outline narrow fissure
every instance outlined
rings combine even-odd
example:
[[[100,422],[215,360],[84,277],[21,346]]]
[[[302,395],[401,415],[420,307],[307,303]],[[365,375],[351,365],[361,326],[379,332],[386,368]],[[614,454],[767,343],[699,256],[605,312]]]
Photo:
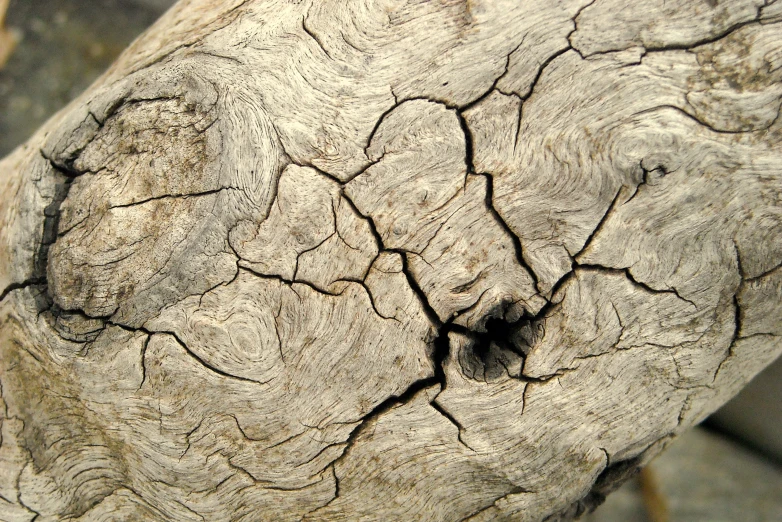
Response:
[[[21,282],[9,284],[7,287],[0,292],[0,302],[2,302],[9,294],[15,290],[26,288],[32,286],[39,286],[46,282],[42,279],[37,277],[32,277],[34,278],[27,279]]]
[[[84,173],[75,169],[72,163],[60,164],[40,151],[41,155],[49,164],[54,171],[55,177],[60,178],[56,180],[54,195],[50,203],[44,209],[44,218],[40,245],[34,255],[32,280],[37,288],[34,298],[38,314],[46,314],[52,326],[61,337],[78,342],[93,341],[104,327],[109,316],[93,317],[76,310],[64,310],[55,302],[49,286],[48,273],[49,251],[58,238],[61,208],[71,189],[74,180]],[[96,322],[101,324],[96,326]]]
[[[48,161],[56,176],[62,178],[57,180],[55,187],[55,191],[52,201],[44,208],[44,219],[40,244],[34,258],[33,273],[33,280],[38,281],[40,291],[34,296],[39,314],[50,310],[55,317],[61,310],[56,306],[49,290],[48,277],[47,271],[50,247],[54,244],[57,239],[62,205],[69,193],[74,179],[82,174],[70,166],[60,166],[41,152],[42,156]]]
[[[695,302],[682,296],[675,287],[671,287],[664,289],[655,289],[648,284],[635,278],[630,271],[630,268],[618,268],[608,267],[601,265],[583,263],[577,263],[577,267],[583,270],[590,270],[608,273],[618,274],[622,275],[635,286],[649,293],[658,294],[670,294],[687,303],[696,309],[698,308]]]
[[[520,237],[513,231],[505,220],[496,209],[494,205],[494,180],[493,175],[486,173],[482,173],[478,175],[486,176],[487,182],[487,186],[485,202],[487,209],[513,243],[516,260],[529,274],[537,291],[539,291],[539,279],[536,273],[527,262],[524,256],[524,252]]]
[[[620,187],[603,215],[597,224],[587,238],[579,251],[574,254],[569,253],[572,259],[578,259],[591,245],[596,235],[602,228],[615,208],[620,195],[622,192],[622,187]]]
[[[165,330],[150,330],[144,327],[133,327],[109,320],[105,320],[106,324],[118,327],[130,332],[141,332],[147,335],[147,338],[142,346],[142,364],[146,353],[149,341],[153,335],[168,335],[193,359],[206,369],[224,378],[241,381],[255,385],[263,385],[268,384],[268,381],[260,381],[226,372],[207,361],[200,355],[192,350],[176,332]],[[143,374],[142,385],[146,380],[146,369],[143,367]]]

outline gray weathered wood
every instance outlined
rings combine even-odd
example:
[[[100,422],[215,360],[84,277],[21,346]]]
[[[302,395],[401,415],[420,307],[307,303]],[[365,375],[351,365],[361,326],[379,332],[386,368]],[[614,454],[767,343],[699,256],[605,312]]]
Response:
[[[537,520],[573,517],[596,503],[629,473],[723,403],[782,351],[782,1],[581,1],[303,2],[182,0],[128,50],[100,80],[0,164],[0,380],[1,388],[0,520]]]

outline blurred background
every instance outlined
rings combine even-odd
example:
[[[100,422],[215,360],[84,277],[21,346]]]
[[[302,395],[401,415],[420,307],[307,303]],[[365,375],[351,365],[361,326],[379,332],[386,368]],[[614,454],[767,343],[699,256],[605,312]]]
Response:
[[[609,497],[605,504],[584,519],[593,522],[659,522],[782,521],[782,359],[778,359],[733,400],[704,423],[676,441],[638,476]],[[0,0],[0,157],[4,156],[28,138],[46,119],[89,86],[131,41],[154,22],[175,0]]]

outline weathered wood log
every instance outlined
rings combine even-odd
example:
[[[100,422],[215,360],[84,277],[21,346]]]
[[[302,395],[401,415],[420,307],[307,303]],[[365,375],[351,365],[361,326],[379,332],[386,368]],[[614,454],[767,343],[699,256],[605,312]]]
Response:
[[[577,1],[301,2],[188,0],[179,3],[129,49],[98,82],[1,163],[0,238],[2,437],[0,448],[0,516],[1,520],[534,520],[575,517],[682,432],[717,408],[782,351],[782,1]]]

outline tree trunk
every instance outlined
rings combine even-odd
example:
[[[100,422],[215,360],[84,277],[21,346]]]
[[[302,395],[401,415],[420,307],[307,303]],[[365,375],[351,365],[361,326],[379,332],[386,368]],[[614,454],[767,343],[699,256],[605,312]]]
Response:
[[[712,412],[782,351],[782,0],[575,1],[301,2],[183,0],[138,40],[99,81],[0,164],[0,239],[2,434],[0,453],[0,520],[43,520],[539,520],[578,516],[683,431]]]

